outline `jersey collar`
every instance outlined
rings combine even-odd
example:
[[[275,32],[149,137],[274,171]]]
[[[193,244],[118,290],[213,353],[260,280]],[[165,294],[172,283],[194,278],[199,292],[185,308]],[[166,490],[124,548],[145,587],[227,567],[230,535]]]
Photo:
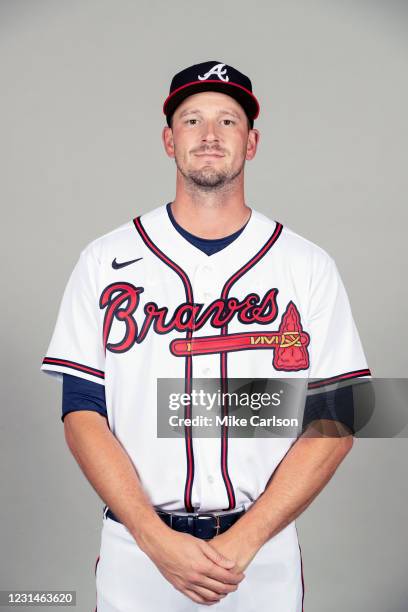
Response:
[[[207,265],[226,276],[232,274],[255,255],[275,230],[277,223],[269,219],[262,214],[253,209],[249,220],[240,235],[231,243],[221,250],[211,255],[207,254],[192,244],[175,229],[169,217],[165,204],[141,216],[141,221],[148,235],[158,248],[181,268],[192,278],[197,267]]]

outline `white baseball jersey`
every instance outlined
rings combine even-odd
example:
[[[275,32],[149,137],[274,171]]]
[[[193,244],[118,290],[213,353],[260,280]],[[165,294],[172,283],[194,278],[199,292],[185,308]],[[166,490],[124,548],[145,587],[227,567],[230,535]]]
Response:
[[[219,438],[194,438],[187,426],[184,438],[157,438],[157,378],[184,378],[187,394],[196,378],[247,378],[300,377],[320,379],[316,385],[370,375],[345,289],[334,261],[323,249],[254,209],[242,233],[225,248],[210,257],[189,242],[173,227],[164,204],[91,242],[82,252],[65,289],[52,339],[42,365],[44,371],[62,378],[62,373],[72,374],[104,385],[110,429],[125,447],[154,506],[169,511],[210,512],[250,506],[261,494],[271,476],[296,438],[228,438],[228,429],[221,428]],[[296,528],[293,522],[274,539],[277,547],[273,554],[281,561],[276,579],[284,585],[283,592],[299,591],[300,569]],[[275,609],[287,612],[300,609],[282,600],[282,606]],[[289,332],[294,342],[286,343],[282,341]],[[261,340],[272,336],[274,340],[264,344]]]

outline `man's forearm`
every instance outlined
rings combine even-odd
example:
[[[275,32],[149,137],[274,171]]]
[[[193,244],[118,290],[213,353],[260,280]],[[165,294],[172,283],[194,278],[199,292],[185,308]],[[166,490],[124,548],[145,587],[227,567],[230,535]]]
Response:
[[[246,545],[256,551],[266,542],[299,516],[310,504],[332,477],[337,468],[351,448],[353,443],[352,436],[338,437],[320,437],[317,432],[310,428],[306,435],[299,438],[290,449],[274,473],[263,493],[237,523],[231,527],[231,531],[238,539],[242,536],[246,541]]]
[[[95,490],[101,498],[112,510],[131,533],[141,548],[145,548],[147,535],[152,533],[159,534],[162,530],[166,530],[166,526],[157,515],[147,495],[143,489],[137,472],[128,455],[120,443],[110,430],[104,417],[95,412],[85,410],[66,414],[64,421],[65,438],[71,451],[83,472]]]

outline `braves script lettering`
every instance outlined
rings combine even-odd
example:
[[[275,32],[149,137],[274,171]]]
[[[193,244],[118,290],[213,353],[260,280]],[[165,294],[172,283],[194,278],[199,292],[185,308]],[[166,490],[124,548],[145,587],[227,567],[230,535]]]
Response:
[[[278,314],[277,300],[278,288],[270,288],[262,298],[256,293],[250,293],[242,300],[232,297],[225,300],[216,299],[204,309],[204,304],[184,302],[177,306],[171,316],[166,306],[161,307],[153,301],[147,302],[144,307],[144,316],[142,324],[139,328],[134,315],[140,303],[140,295],[145,289],[125,282],[117,282],[106,287],[100,297],[100,308],[105,310],[103,329],[103,340],[105,349],[115,353],[127,352],[135,343],[139,344],[144,340],[151,329],[158,334],[165,334],[175,330],[179,332],[198,331],[209,321],[213,328],[224,328],[235,316],[241,324],[256,324],[267,325],[273,322]],[[306,347],[309,342],[309,335],[303,331],[298,311],[294,303],[290,301],[277,331],[271,334],[235,334],[212,337],[201,337],[185,346],[185,340],[173,340],[170,346],[171,352],[177,356],[210,352],[229,351],[256,348],[275,348],[274,365],[277,369],[291,370],[307,368],[309,361]],[[124,331],[122,339],[115,343],[109,343],[109,335],[115,318],[124,324]]]

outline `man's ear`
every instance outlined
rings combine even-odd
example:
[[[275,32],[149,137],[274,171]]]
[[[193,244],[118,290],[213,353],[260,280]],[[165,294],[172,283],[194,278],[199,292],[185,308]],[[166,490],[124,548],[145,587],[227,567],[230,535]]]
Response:
[[[260,138],[260,134],[259,130],[253,128],[249,131],[247,145],[246,160],[251,160],[255,157]]]
[[[174,146],[173,133],[171,128],[167,126],[166,125],[163,129],[162,134],[162,138],[164,147],[166,152],[169,157],[175,157]]]

